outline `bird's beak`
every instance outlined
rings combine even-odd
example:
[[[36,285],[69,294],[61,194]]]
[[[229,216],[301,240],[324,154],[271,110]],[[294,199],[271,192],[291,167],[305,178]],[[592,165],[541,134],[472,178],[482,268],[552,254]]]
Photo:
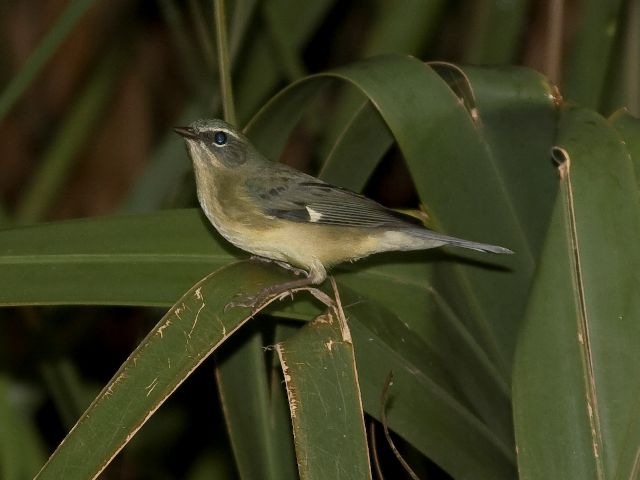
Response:
[[[184,138],[187,139],[191,139],[193,140],[198,138],[198,136],[196,132],[193,128],[189,127],[174,127],[173,130],[178,134]]]

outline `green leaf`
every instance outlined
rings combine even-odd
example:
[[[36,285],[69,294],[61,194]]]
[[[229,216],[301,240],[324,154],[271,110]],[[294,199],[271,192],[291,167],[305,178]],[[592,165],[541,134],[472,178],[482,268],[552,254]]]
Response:
[[[91,405],[39,473],[38,478],[91,478],[99,474],[159,407],[206,357],[252,317],[251,312],[244,308],[224,309],[238,292],[255,293],[266,285],[283,281],[286,276],[282,271],[255,264],[249,269],[246,264],[239,263],[218,270],[194,285],[167,313],[129,357]]]
[[[513,393],[519,470],[523,478],[634,478],[638,471],[640,436],[640,368],[640,299],[636,293],[639,288],[640,250],[636,239],[640,236],[640,215],[637,186],[629,156],[614,129],[595,112],[568,106],[561,117],[557,155],[560,160],[561,193],[557,199],[533,289],[516,357]]]
[[[216,375],[223,410],[240,477],[247,479],[257,478],[276,479],[296,478],[296,471],[290,467],[295,464],[295,457],[288,457],[288,451],[282,449],[282,445],[274,441],[274,436],[282,429],[282,425],[274,423],[274,419],[280,419],[272,411],[265,359],[261,329],[251,324],[227,343],[216,356]],[[290,434],[290,423],[286,422],[285,426]]]
[[[500,432],[490,428],[473,413],[468,401],[462,401],[453,393],[451,371],[407,325],[382,305],[371,299],[355,294],[349,288],[341,287],[340,292],[344,304],[349,306],[346,311],[356,354],[356,360],[365,411],[380,420],[381,405],[380,400],[388,372],[393,371],[394,383],[390,392],[387,419],[390,428],[455,478],[514,478],[515,472],[512,444],[500,436]]]
[[[414,175],[416,186],[437,224],[448,232],[480,240],[512,238],[503,242],[519,251],[512,260],[487,256],[447,255],[442,251],[391,253],[335,269],[343,292],[348,286],[356,291],[346,303],[359,362],[365,407],[376,416],[381,391],[388,369],[401,370],[399,392],[412,396],[416,402],[399,404],[390,411],[390,427],[456,477],[480,473],[487,478],[513,477],[513,446],[508,387],[508,346],[513,343],[535,263],[536,245],[542,238],[529,220],[544,228],[546,196],[543,181],[555,182],[555,177],[530,171],[549,164],[545,154],[554,120],[553,98],[542,78],[528,70],[464,71],[446,80],[463,84],[449,86],[438,72],[411,57],[387,56],[302,80],[280,93],[247,128],[261,150],[277,158],[307,102],[325,86],[337,80],[356,86],[379,110],[364,111],[345,132],[344,148],[349,149],[357,131],[367,124],[385,137],[368,151],[375,158],[358,157],[357,164],[333,170],[342,178],[364,165],[352,180],[363,183],[393,133]],[[99,219],[0,231],[0,280],[10,279],[8,292],[0,291],[0,302],[7,304],[44,303],[95,303],[168,305],[204,274],[230,261],[236,254],[195,211],[182,211],[145,216]],[[298,301],[271,307],[270,312],[291,318],[309,318],[317,313],[317,307]],[[266,382],[254,380],[261,384],[254,409],[263,425],[269,389]],[[254,377],[262,364],[256,351],[244,367],[235,371]],[[268,465],[273,455],[267,451],[257,464]],[[500,129],[511,127],[510,138],[501,138]],[[416,412],[425,406],[430,410],[416,420]],[[523,121],[523,131],[512,130],[516,121]],[[514,158],[523,161],[519,168],[509,167]],[[525,184],[527,174],[536,179],[533,186]],[[468,98],[464,104],[451,89]],[[499,271],[498,261],[512,269]],[[269,432],[261,428],[260,443]]]
[[[388,325],[400,324],[397,331],[389,327],[382,336],[386,341],[409,336],[419,338],[421,342],[421,356],[432,364],[431,377],[440,372],[440,384],[448,386],[451,394],[459,401],[465,402],[474,413],[484,420],[506,444],[512,443],[512,433],[509,386],[479,343],[471,334],[449,303],[433,285],[431,279],[432,273],[428,266],[431,257],[426,253],[409,263],[410,255],[403,255],[400,261],[392,262],[380,258],[364,261],[356,271],[340,273],[336,276],[342,291],[345,285],[359,293],[359,298],[349,300],[349,304],[363,302],[370,303],[375,299],[376,308],[393,312],[394,321],[386,320]],[[402,351],[407,345],[399,345],[398,349]]]
[[[477,67],[463,67],[462,71],[474,96],[475,113],[478,117],[476,124],[482,139],[495,162],[496,169],[502,177],[510,201],[523,229],[532,255],[537,258],[541,250],[551,211],[558,189],[557,174],[549,157],[549,151],[554,142],[557,128],[557,105],[560,101],[559,95],[547,78],[532,70],[520,67],[481,68]]]
[[[277,268],[251,263],[244,263],[223,268],[195,286],[177,303],[142,343],[84,415],[43,472],[43,479],[64,472],[69,475],[87,476],[103,468],[145,420],[207,355],[247,318],[237,309],[221,312],[234,293],[281,281],[286,274]],[[350,297],[346,299],[351,306],[349,316],[361,372],[365,405],[370,413],[377,415],[384,371],[393,370],[402,382],[397,391],[405,393],[426,408],[411,403],[396,401],[389,417],[390,426],[424,453],[430,455],[450,472],[494,472],[486,478],[499,478],[512,469],[509,449],[461,403],[452,396],[446,375],[437,373],[436,357],[428,354],[428,349],[400,322],[377,305]],[[91,451],[87,452],[86,445],[92,445]],[[456,451],[452,450],[453,445],[460,445]]]
[[[231,261],[234,249],[225,242],[215,240],[217,235],[199,210],[164,211],[143,216],[127,216],[80,220],[0,230],[0,281],[5,287],[0,290],[0,305],[49,304],[100,304],[166,306],[174,303],[177,298],[200,278]]]
[[[351,478],[371,478],[368,449],[353,346],[344,313],[336,309],[318,317],[292,337],[276,346],[284,374],[291,414],[300,479]]]
[[[53,249],[56,253],[36,257],[23,250],[21,260],[27,263],[0,269],[0,275],[8,274],[23,280],[21,291],[33,303],[35,294],[48,301],[72,300],[77,303],[114,301],[140,299],[141,291],[127,291],[139,282],[158,286],[144,297],[149,303],[162,304],[169,295],[168,286],[173,292],[188,280],[174,277],[176,272],[184,271],[193,276],[199,268],[210,269],[215,263],[231,259],[218,248],[219,256],[206,257],[207,250],[215,252],[215,242],[195,211],[164,212],[146,217],[128,217],[56,224],[0,231],[0,237],[14,247],[31,238],[28,248],[41,254]],[[460,334],[473,348],[464,348],[457,360],[472,364],[471,372],[483,372],[477,378],[471,374],[471,383],[463,388],[465,394],[461,398],[451,382],[466,382],[458,373],[448,374],[446,366],[408,326],[396,317],[386,314],[381,317],[382,305],[363,298],[351,297],[346,304],[356,304],[366,309],[363,320],[368,326],[355,333],[352,308],[348,309],[356,345],[366,345],[369,356],[359,351],[361,366],[369,362],[373,367],[367,371],[362,381],[374,386],[366,392],[365,399],[375,413],[383,379],[374,380],[380,373],[376,367],[381,361],[395,370],[405,368],[410,379],[418,367],[427,383],[412,387],[411,394],[427,400],[435,394],[435,414],[442,425],[441,415],[459,415],[462,410],[464,419],[447,419],[442,430],[435,430],[448,439],[449,431],[458,432],[461,438],[478,439],[487,446],[509,444],[509,439],[498,440],[473,416],[472,400],[489,398],[495,394],[491,382],[496,383],[494,374],[485,391],[471,399],[474,382],[482,383],[486,377],[487,362],[482,353],[464,333]],[[429,311],[428,283],[420,273],[425,265],[414,264],[416,281],[401,280],[395,272],[401,265],[370,266],[357,275],[353,273],[343,274],[346,283],[368,285],[377,301],[386,301],[386,296],[405,303],[404,310],[420,316]],[[416,441],[418,449],[440,458],[440,440],[425,439],[421,433],[435,431],[427,424],[433,420],[430,413],[423,423],[422,430],[411,430],[416,428],[414,408],[399,409],[392,427],[401,434]],[[92,267],[95,278],[105,277],[94,284],[78,274],[77,267],[85,262]],[[81,244],[85,248],[99,248],[109,254],[94,253],[83,256],[82,251],[69,256]],[[455,471],[460,452],[448,460],[437,460]],[[489,459],[502,455],[508,447],[489,447]],[[397,360],[406,356],[407,340],[413,345],[409,363]],[[298,312],[308,316],[311,309],[300,303]],[[145,235],[154,239],[155,251],[150,251]],[[444,398],[456,405],[453,409],[440,405]],[[444,342],[435,350],[447,353],[448,343]],[[32,279],[44,277],[53,281],[40,284]],[[252,278],[250,263],[242,278]],[[25,271],[35,275],[38,268],[44,275],[29,278]],[[152,263],[159,267],[150,274],[147,263]],[[389,345],[371,350],[371,338],[378,345]],[[494,402],[494,408],[499,411],[503,402]],[[438,343],[442,337],[435,336],[431,343]],[[50,267],[56,277],[46,274]],[[451,431],[449,421],[458,426]],[[456,317],[443,315],[443,321]],[[158,291],[163,284],[167,292]],[[467,429],[480,432],[468,434]],[[468,462],[475,468],[476,460]],[[348,278],[362,277],[355,281]],[[371,331],[375,324],[378,331]],[[478,355],[480,360],[473,364]]]
[[[633,116],[624,110],[620,110],[609,117],[612,124],[622,138],[633,165],[636,179],[636,183],[640,188],[640,119]]]
[[[368,101],[363,103],[340,134],[324,162],[319,177],[328,182],[340,185],[355,191],[361,191],[385,153],[393,143],[393,139],[384,121],[377,110]]]
[[[604,3],[599,0],[584,0],[581,6],[577,23],[575,37],[572,42],[572,48],[567,58],[563,84],[563,90],[565,97],[586,107],[597,109],[602,101],[605,90],[607,74],[613,59],[614,40],[617,32],[621,27],[622,0],[612,0]]]
[[[358,58],[366,58],[378,55],[392,53],[413,55],[419,58],[424,52],[426,47],[432,43],[439,27],[443,20],[446,2],[442,0],[432,0],[427,2],[420,0],[405,0],[401,2],[391,2],[387,0],[375,0],[370,10],[375,18],[369,31],[364,34],[366,39]],[[332,117],[332,121],[327,127],[325,133],[327,140],[320,148],[320,152],[324,154],[332,149],[334,145],[340,141],[340,137],[360,110],[361,98],[354,89],[348,88],[340,92],[336,107]]]
[[[288,87],[271,100],[248,125],[247,132],[259,149],[269,157],[276,158],[301,114],[301,107],[331,79],[346,81],[359,89],[376,107],[395,138],[408,164],[421,199],[439,226],[447,233],[472,239],[502,243],[518,253],[509,257],[491,257],[456,251],[457,262],[443,262],[442,286],[445,297],[456,298],[456,311],[507,378],[517,331],[534,269],[534,255],[525,225],[528,219],[520,216],[513,192],[508,186],[513,176],[503,168],[503,153],[514,151],[514,142],[504,142],[493,150],[494,139],[486,137],[482,129],[443,81],[431,68],[410,57],[391,55],[360,62],[328,73],[308,77]],[[525,71],[518,73],[510,72],[512,89],[526,92],[515,96],[510,89],[508,95],[517,98],[523,107],[543,111],[537,118],[545,117],[544,129],[533,123],[527,123],[526,133],[536,138],[534,152],[539,153],[548,139],[553,123],[553,98],[540,78]],[[520,175],[519,184],[525,182],[532,170],[540,169],[546,157],[511,170]],[[541,196],[554,190],[543,185]],[[536,179],[540,177],[548,179],[549,175],[534,174]],[[501,105],[505,103],[494,99],[493,104]],[[514,110],[520,119],[522,111]]]

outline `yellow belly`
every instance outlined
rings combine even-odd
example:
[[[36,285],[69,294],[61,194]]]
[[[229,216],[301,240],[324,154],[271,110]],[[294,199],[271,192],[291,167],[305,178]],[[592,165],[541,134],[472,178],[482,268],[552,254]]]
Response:
[[[231,234],[227,232],[226,238],[240,248],[257,255],[286,262],[299,267],[307,269],[318,262],[327,267],[365,256],[376,252],[378,243],[373,235],[369,235],[348,227],[340,227],[291,222],[284,220],[272,219],[268,228],[247,227],[239,229]]]
[[[380,236],[382,232],[373,229],[369,232],[363,229],[291,221],[266,216],[257,210],[255,205],[243,196],[241,187],[222,177],[217,179],[220,185],[198,184],[198,194],[203,210],[216,229],[230,242],[240,248],[253,254],[276,260],[283,261],[304,269],[319,271],[342,262],[359,258],[381,251]]]

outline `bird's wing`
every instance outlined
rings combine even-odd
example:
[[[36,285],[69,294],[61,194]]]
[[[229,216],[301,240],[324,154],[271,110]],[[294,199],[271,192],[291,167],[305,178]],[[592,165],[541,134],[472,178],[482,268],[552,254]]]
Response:
[[[385,227],[404,228],[421,224],[418,220],[410,216],[393,211],[361,195],[346,189],[325,183],[315,178],[295,171],[296,175],[276,175],[271,177],[267,185],[258,177],[247,182],[247,190],[262,207],[266,215],[291,221],[368,228]]]

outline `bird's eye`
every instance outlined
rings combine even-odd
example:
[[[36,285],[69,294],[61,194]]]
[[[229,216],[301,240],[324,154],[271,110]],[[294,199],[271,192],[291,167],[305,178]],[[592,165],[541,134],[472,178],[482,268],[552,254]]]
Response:
[[[217,131],[214,135],[214,143],[220,146],[225,145],[227,142],[227,137],[226,133],[221,131]]]

